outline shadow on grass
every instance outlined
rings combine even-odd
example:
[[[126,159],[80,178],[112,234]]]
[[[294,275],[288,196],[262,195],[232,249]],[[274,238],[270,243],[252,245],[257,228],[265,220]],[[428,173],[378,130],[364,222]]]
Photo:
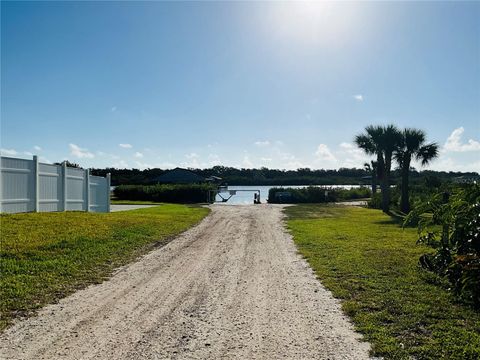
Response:
[[[417,226],[417,222],[405,223],[406,215],[398,211],[392,210],[388,211],[390,212],[384,213],[389,216],[389,219],[388,219],[381,220],[373,222],[376,224],[383,225],[397,225],[401,227],[408,228],[416,228]]]

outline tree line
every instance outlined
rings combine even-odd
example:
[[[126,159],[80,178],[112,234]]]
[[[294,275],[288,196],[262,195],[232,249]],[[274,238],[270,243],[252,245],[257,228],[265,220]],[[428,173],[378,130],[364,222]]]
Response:
[[[372,168],[342,168],[335,170],[302,168],[295,170],[286,170],[262,168],[256,169],[244,169],[222,166],[217,166],[206,169],[189,169],[203,177],[216,176],[221,177],[222,181],[230,185],[357,185],[371,185]],[[105,168],[101,169],[91,169],[92,175],[104,176],[110,172],[112,176],[112,185],[143,185],[156,183],[156,178],[170,170],[157,168],[149,169],[128,169]],[[427,170],[419,171],[410,169],[410,181],[416,184],[447,182],[459,177],[479,176],[474,172],[448,172]],[[401,183],[401,170],[393,169],[390,175],[390,181],[393,185]],[[373,182],[376,184],[375,175]]]

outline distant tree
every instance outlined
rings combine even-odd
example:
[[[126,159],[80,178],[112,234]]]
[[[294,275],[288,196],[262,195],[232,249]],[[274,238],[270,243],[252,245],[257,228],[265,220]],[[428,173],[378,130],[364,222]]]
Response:
[[[82,167],[79,164],[70,162],[71,161],[65,160],[64,162],[66,163],[67,167],[80,168]],[[61,162],[57,162],[53,164],[58,165],[63,165],[63,162],[59,163]]]
[[[372,161],[369,163],[365,163],[364,166],[364,170],[371,175],[371,182],[372,194],[375,194],[377,191],[377,168],[378,166],[377,161]]]
[[[427,188],[432,189],[438,189],[442,184],[442,182],[440,178],[436,176],[432,175],[427,175],[424,179],[424,183]]]
[[[422,166],[427,164],[438,156],[438,145],[435,143],[426,143],[426,135],[424,131],[412,128],[407,128],[402,131],[401,138],[398,148],[395,150],[394,157],[400,167],[401,173],[401,200],[400,207],[402,212],[407,213],[410,211],[409,191],[409,185],[410,167],[412,159],[420,161]]]
[[[377,174],[381,184],[382,200],[382,210],[385,212],[389,212],[391,194],[390,187],[390,177],[393,153],[397,148],[401,140],[401,133],[395,125],[379,126],[370,125],[365,128],[365,133],[355,136],[355,142],[358,147],[365,151],[368,155],[376,155],[377,159]]]

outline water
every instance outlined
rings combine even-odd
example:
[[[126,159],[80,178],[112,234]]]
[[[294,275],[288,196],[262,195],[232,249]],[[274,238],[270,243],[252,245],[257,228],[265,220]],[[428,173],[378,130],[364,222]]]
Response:
[[[236,193],[238,194],[232,196],[225,204],[232,205],[238,205],[253,204],[255,190],[260,190],[260,198],[262,203],[266,203],[268,196],[269,191],[272,187],[295,188],[304,188],[309,186],[307,185],[292,185],[294,186],[287,185],[283,186],[277,185],[278,186],[273,185],[271,186],[228,186],[228,190],[248,190],[246,191],[240,191]],[[340,188],[349,189],[362,187],[362,185],[323,185],[320,187]],[[224,198],[229,196],[228,193],[221,193]],[[217,196],[217,201],[221,201],[221,198]]]

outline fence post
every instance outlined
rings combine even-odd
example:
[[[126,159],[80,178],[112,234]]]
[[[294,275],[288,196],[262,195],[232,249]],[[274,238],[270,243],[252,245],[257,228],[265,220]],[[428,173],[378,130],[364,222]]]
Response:
[[[62,197],[63,205],[63,211],[67,211],[67,165],[65,160],[62,164],[63,190],[63,199]]]
[[[34,188],[34,211],[37,212],[39,211],[39,167],[38,156],[34,155],[33,158],[33,164]]]
[[[111,208],[110,190],[111,188],[111,173],[107,173],[106,177],[107,179],[107,212],[110,212]]]
[[[90,173],[89,169],[85,169],[85,183],[86,189],[85,194],[86,198],[85,201],[86,207],[86,211],[89,212],[90,210],[90,181],[89,176],[90,178]]]

